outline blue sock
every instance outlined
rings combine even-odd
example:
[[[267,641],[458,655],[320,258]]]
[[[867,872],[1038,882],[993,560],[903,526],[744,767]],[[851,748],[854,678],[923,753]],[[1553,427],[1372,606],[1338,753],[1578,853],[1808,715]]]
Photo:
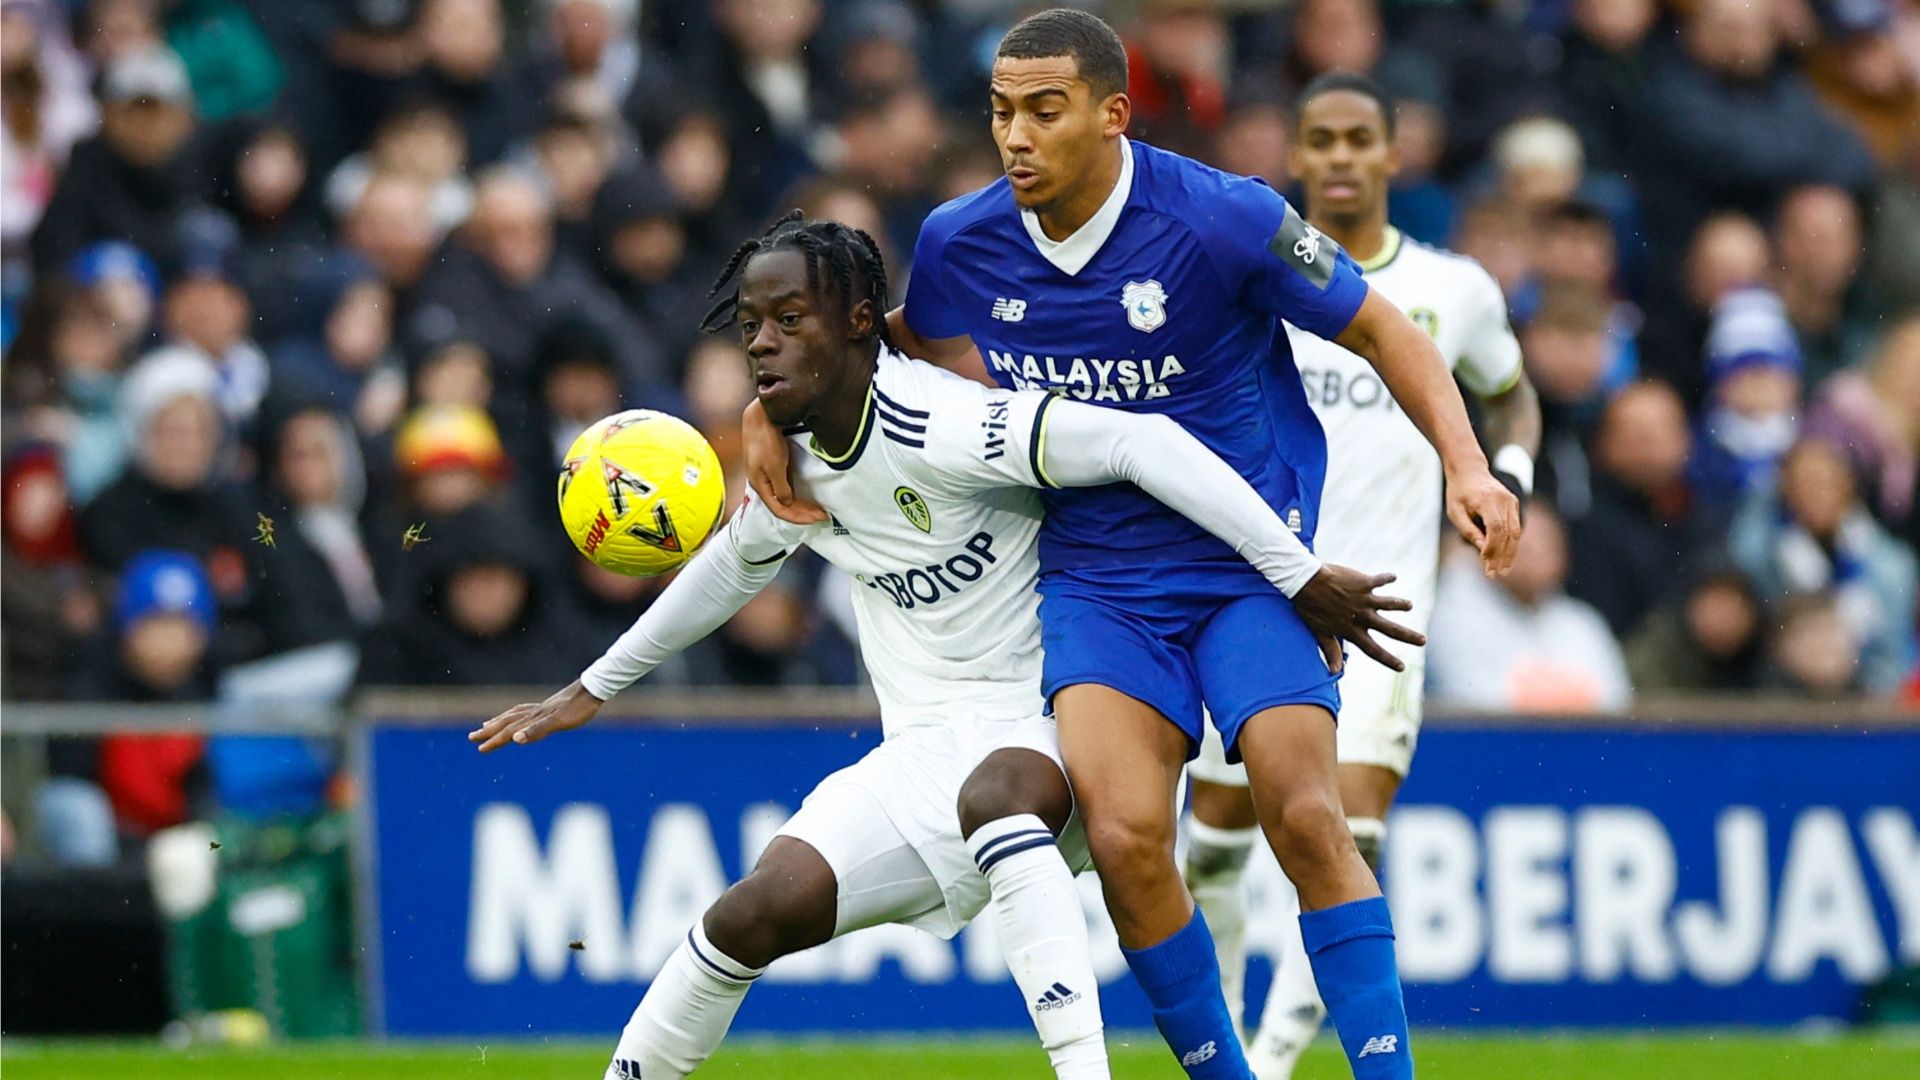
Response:
[[[1251,1071],[1236,1033],[1219,984],[1220,975],[1213,940],[1197,907],[1189,923],[1167,940],[1144,949],[1122,951],[1136,979],[1149,1000],[1157,1028],[1189,1077],[1199,1080],[1251,1080]]]
[[[1355,1080],[1410,1080],[1415,1075],[1405,1008],[1396,964],[1391,923],[1385,898],[1374,897],[1300,915],[1302,937],[1323,1002],[1349,1058]]]

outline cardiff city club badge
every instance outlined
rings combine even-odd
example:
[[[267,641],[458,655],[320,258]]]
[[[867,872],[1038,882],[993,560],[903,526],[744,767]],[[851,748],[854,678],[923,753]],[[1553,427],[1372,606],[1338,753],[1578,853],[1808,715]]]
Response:
[[[1157,279],[1143,282],[1129,282],[1123,287],[1121,301],[1126,311],[1128,320],[1134,328],[1143,332],[1152,332],[1166,322],[1165,300],[1169,297]]]

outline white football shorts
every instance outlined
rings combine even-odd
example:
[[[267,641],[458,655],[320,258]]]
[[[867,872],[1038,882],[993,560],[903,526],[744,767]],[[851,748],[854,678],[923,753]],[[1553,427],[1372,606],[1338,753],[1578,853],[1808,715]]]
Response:
[[[960,833],[957,804],[961,787],[981,761],[998,749],[1024,748],[1046,755],[1064,770],[1055,723],[1051,717],[1039,716],[1023,720],[982,722],[962,732],[941,724],[901,729],[858,761],[822,779],[777,834],[802,840],[821,854],[836,876],[838,892],[835,936],[874,925],[902,922],[949,940],[984,909],[989,898],[988,882],[978,871]],[[1075,813],[1058,843],[1076,874],[1091,865],[1083,830]]]
[[[1415,752],[1423,710],[1424,649],[1397,650],[1407,669],[1399,674],[1350,650],[1346,669],[1339,682],[1341,705],[1337,726],[1337,759],[1342,764],[1375,765],[1389,770],[1405,780]],[[1207,723],[1199,756],[1188,765],[1192,778],[1222,785],[1248,786],[1245,765],[1226,763],[1219,733]]]

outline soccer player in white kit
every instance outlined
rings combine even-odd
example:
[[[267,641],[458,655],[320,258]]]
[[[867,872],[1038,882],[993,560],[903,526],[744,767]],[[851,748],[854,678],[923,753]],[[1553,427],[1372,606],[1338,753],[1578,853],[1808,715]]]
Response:
[[[880,702],[885,741],[865,758],[825,779],[777,834],[750,875],[717,900],[662,969],[628,1023],[606,1076],[611,1080],[685,1077],[717,1048],[747,990],[772,960],[863,927],[898,921],[950,938],[992,901],[1002,949],[1058,1077],[1106,1077],[1107,1064],[1087,931],[1072,877],[1088,863],[1084,840],[1070,822],[1071,802],[1052,717],[1044,714],[1037,593],[1038,488],[1131,483],[1220,536],[1289,596],[1317,576],[1336,579],[1355,636],[1387,628],[1379,613],[1405,604],[1372,591],[1385,580],[1321,564],[1236,472],[1171,420],[984,386],[907,358],[885,343],[886,283],[878,252],[866,234],[829,222],[808,222],[795,213],[737,252],[715,291],[739,273],[740,289],[709,316],[710,327],[738,321],[768,418],[811,433],[794,439],[798,482],[831,517],[818,525],[788,525],[752,498],[599,661],[547,701],[510,708],[471,733],[483,752],[584,725],[611,696],[723,623],[773,578],[792,549],[803,543],[851,576],[861,647]]]
[[[1495,474],[1523,500],[1529,493],[1541,426],[1536,395],[1526,379],[1500,287],[1476,261],[1406,239],[1387,222],[1388,188],[1396,167],[1393,102],[1374,79],[1333,73],[1311,82],[1300,97],[1293,169],[1305,188],[1308,222],[1340,243],[1360,264],[1368,283],[1430,333],[1464,387],[1479,398]],[[1442,505],[1442,463],[1365,360],[1330,342],[1287,326],[1307,396],[1326,432],[1329,457],[1316,550],[1330,561],[1388,571],[1397,577],[1396,591],[1414,603],[1406,622],[1424,632],[1435,600]],[[1406,667],[1399,674],[1364,656],[1350,657],[1341,679],[1337,739],[1339,785],[1345,813],[1361,852],[1377,872],[1388,809],[1412,762],[1421,719],[1424,660],[1419,647],[1389,645]],[[1257,832],[1244,766],[1227,764],[1212,729],[1190,771],[1194,781],[1186,878],[1215,935],[1227,1000],[1236,1013],[1243,1007],[1246,921],[1243,872]],[[1325,1018],[1295,920],[1289,919],[1272,986],[1248,1056],[1259,1080],[1285,1080]]]

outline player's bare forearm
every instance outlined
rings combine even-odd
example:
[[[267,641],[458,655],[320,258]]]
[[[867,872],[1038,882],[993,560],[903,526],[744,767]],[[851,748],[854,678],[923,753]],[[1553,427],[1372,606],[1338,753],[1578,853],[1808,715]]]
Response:
[[[1431,337],[1375,290],[1370,289],[1363,305],[1336,343],[1367,360],[1374,367],[1399,406],[1433,446],[1450,474],[1462,468],[1487,468],[1486,459],[1475,436],[1464,403],[1450,369]]]
[[[889,335],[895,347],[909,357],[922,360],[983,384],[994,385],[983,358],[969,336],[938,339],[921,337],[908,325],[903,304],[889,312],[886,317]]]
[[[1462,398],[1450,370],[1431,338],[1382,296],[1371,288],[1360,310],[1335,342],[1369,361],[1405,413],[1439,453],[1446,477],[1446,514],[1461,535],[1479,550],[1487,574],[1503,574],[1510,567],[1520,534],[1518,499],[1495,477],[1475,435]]]
[[[1495,448],[1511,445],[1519,446],[1531,456],[1537,456],[1542,438],[1542,419],[1538,394],[1523,371],[1514,386],[1505,392],[1482,400],[1485,443]]]

